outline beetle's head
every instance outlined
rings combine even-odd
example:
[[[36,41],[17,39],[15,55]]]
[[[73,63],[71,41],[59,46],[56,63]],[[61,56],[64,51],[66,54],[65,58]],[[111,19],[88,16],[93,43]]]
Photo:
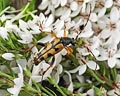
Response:
[[[76,44],[76,40],[73,38],[72,38],[70,43],[74,46]]]

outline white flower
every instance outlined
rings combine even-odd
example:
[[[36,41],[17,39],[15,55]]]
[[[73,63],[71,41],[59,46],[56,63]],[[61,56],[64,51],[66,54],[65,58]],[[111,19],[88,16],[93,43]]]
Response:
[[[47,15],[51,12],[53,14],[54,14],[55,8],[55,6],[59,6],[54,3],[60,4],[59,3],[59,1],[57,0],[58,1],[48,0],[42,0],[41,4],[38,6],[38,9],[42,10],[46,9],[47,10],[43,13],[46,15]],[[63,0],[65,1],[67,0]],[[60,1],[61,1],[62,0],[60,0]],[[53,1],[53,2],[52,3],[52,1]]]
[[[61,74],[63,70],[62,65],[58,64],[59,65],[55,67],[58,67],[55,69],[54,67],[53,74],[53,75],[55,79],[56,83],[59,83],[60,77],[59,75]],[[54,70],[55,70],[55,71],[54,72]]]
[[[40,30],[49,32],[53,29],[50,28],[52,28],[52,24],[54,20],[54,17],[51,13],[48,18],[44,16],[43,12],[42,14],[41,12],[39,17],[40,19],[39,26],[40,24]]]
[[[87,3],[90,3],[92,8],[93,7],[95,7],[93,5],[95,4],[95,0],[84,0],[83,4],[82,5],[82,12],[86,12],[85,11],[87,7]]]
[[[88,67],[93,70],[99,70],[99,65],[95,63],[97,62],[91,61],[86,61],[82,59],[80,62],[81,62],[80,65],[81,63],[83,64],[74,69],[69,71],[71,73],[76,73],[78,70],[79,73],[77,74],[81,75],[86,72],[87,68]],[[78,58],[79,58],[79,57],[78,56]]]
[[[61,18],[59,19],[64,20],[65,20],[69,18],[71,13],[71,10],[68,8],[64,8],[62,11]]]
[[[57,0],[51,0],[53,5],[54,5],[55,8],[59,7],[60,4],[62,7],[66,5],[68,0],[62,0],[64,1],[60,0],[55,1]]]
[[[35,65],[33,66],[32,75],[32,79],[36,81],[37,82],[41,82],[39,81],[44,80],[49,77],[50,77],[51,72],[55,69],[52,69],[61,62],[62,57],[61,56],[61,52],[57,54],[55,54],[55,60],[52,65],[53,66],[50,66],[52,58],[49,60],[49,63],[47,63],[44,61],[40,62],[37,66]],[[62,70],[61,66],[57,66],[57,72],[53,73],[56,79],[56,82],[59,82],[59,75],[62,71]],[[44,74],[42,73],[45,72]]]
[[[16,60],[17,64],[19,64],[22,68],[22,69],[26,70],[26,65],[27,67],[28,63],[26,59],[18,59]]]
[[[68,81],[69,80],[68,82],[67,80],[67,84],[69,81],[68,91],[69,89],[72,93],[73,91],[73,85],[72,78],[70,72],[66,71],[65,70],[65,74],[66,72],[69,77]]]
[[[95,96],[95,92],[93,88],[92,88],[87,91],[87,95],[91,96]]]
[[[29,29],[27,22],[23,21],[24,20],[19,20],[19,28],[23,31],[27,31],[28,27]]]
[[[7,60],[12,60],[14,59],[12,58],[16,56],[12,53],[5,53],[1,55],[3,56],[2,57]]]
[[[42,81],[42,77],[44,81],[44,78],[41,76],[43,75],[42,72],[46,70],[45,69],[49,67],[49,63],[48,65],[45,61],[43,61],[36,66],[34,65],[33,67],[32,74],[31,78],[37,82],[41,82]],[[41,73],[40,74],[40,72],[41,72]],[[49,77],[49,76],[48,75],[48,77]],[[31,80],[30,79],[30,81],[31,81]]]
[[[18,40],[18,42],[25,44],[28,44],[32,42],[33,35],[32,37],[32,35],[29,31],[25,30],[27,31],[23,31],[19,32],[19,35],[22,40]]]
[[[0,27],[0,36],[4,39],[8,39],[8,36],[7,29],[3,27]]]
[[[102,19],[105,21],[100,21],[106,23],[105,24],[104,26],[105,26],[101,33],[99,34],[99,38],[104,40],[107,42],[103,42],[101,43],[105,45],[108,44],[115,42],[113,43],[118,44],[120,41],[120,34],[119,36],[120,32],[119,29],[120,31],[120,25],[119,27],[120,23],[119,12],[117,8],[116,7],[112,7],[110,14],[110,19],[108,18]],[[99,22],[98,20],[98,25],[99,23],[100,25],[99,25],[97,26],[101,26],[101,25],[101,23],[100,24]]]
[[[76,11],[78,8],[78,3],[76,1],[72,1],[74,2],[71,2],[70,7],[72,11]]]
[[[98,11],[99,13],[98,14],[99,19],[100,18],[105,15],[107,8],[110,8],[113,4],[113,0],[100,0],[96,3],[98,3],[98,7],[99,5],[100,7]],[[102,4],[102,9],[101,7]]]
[[[96,59],[100,61],[104,61],[107,60],[108,65],[111,69],[112,68],[116,65],[118,57],[119,59],[120,57],[120,52],[117,52],[117,50],[116,45],[111,44],[111,46],[109,46],[105,49],[101,48],[99,50],[100,54],[101,55],[96,58]]]
[[[20,65],[22,69],[22,70],[26,70],[26,65],[28,64],[26,59],[20,59],[16,60],[16,63]],[[15,73],[19,73],[19,67],[14,67],[12,66],[16,66],[12,64],[11,63],[12,69]]]
[[[93,33],[91,22],[88,22],[81,34],[80,33],[79,38],[82,37],[88,37],[92,36],[94,32]]]
[[[8,32],[13,32],[17,35],[19,34],[16,34],[20,32],[20,28],[16,25],[14,24],[9,20],[7,20],[5,24],[5,28],[6,28]]]
[[[97,48],[99,47],[100,42],[99,38],[95,36],[96,37],[91,38],[88,40],[84,40],[83,48],[77,48],[78,52],[84,56],[86,56],[90,54],[95,56],[95,57],[99,55],[99,52]]]
[[[15,85],[12,87],[7,89],[7,91],[11,93],[12,95],[13,96],[18,96],[19,93],[23,85],[23,72],[22,68],[18,63],[18,65],[20,72],[19,74],[18,72],[18,78],[15,78],[14,81]]]
[[[30,32],[30,33],[35,34],[39,34],[40,32],[39,27],[36,23],[36,21],[35,23],[33,19],[32,22],[30,19],[27,23],[30,29],[31,29]]]
[[[46,9],[48,6],[50,2],[49,0],[42,0],[42,1],[38,8],[42,10]]]

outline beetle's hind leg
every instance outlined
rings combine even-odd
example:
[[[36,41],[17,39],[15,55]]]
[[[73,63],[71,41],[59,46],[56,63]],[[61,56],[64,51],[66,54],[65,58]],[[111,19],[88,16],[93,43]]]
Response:
[[[64,35],[63,33],[64,37],[66,37],[66,26],[64,22]]]
[[[43,73],[43,75],[52,67],[55,61],[55,56],[53,56],[52,61],[48,64],[50,65]]]
[[[25,49],[23,49],[23,51],[28,52],[32,50],[33,48],[34,47],[38,45],[42,46],[43,48],[46,44],[47,43],[38,42],[38,43],[33,45],[29,48]]]
[[[42,73],[40,71],[40,75],[42,75],[41,86],[44,78],[44,74],[53,66],[55,59],[54,55],[51,62],[52,63],[48,63],[50,66],[45,70],[46,71],[42,70],[41,69]]]
[[[70,47],[65,47],[66,50],[68,55],[72,54],[73,53],[73,49]]]

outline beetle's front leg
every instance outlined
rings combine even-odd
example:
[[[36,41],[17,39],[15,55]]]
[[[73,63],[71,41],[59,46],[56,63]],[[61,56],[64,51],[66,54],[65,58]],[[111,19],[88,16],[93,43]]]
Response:
[[[44,33],[51,34],[51,36],[55,38],[56,40],[58,38],[54,32],[52,31],[50,32],[46,32]]]
[[[73,49],[70,47],[65,47],[66,50],[68,55],[72,54],[73,53]]]

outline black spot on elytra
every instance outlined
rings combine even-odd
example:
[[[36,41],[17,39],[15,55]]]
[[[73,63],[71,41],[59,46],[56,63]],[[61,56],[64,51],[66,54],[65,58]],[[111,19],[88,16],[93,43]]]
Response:
[[[48,53],[48,57],[52,56],[54,54]]]
[[[59,48],[54,48],[56,52],[57,50],[58,52]]]
[[[41,61],[44,60],[44,57],[41,57],[40,59]]]

